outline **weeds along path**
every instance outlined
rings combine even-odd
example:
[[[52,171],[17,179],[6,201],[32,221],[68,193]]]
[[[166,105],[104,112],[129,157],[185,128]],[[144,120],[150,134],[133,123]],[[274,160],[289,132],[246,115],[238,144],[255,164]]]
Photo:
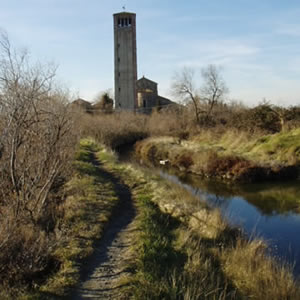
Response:
[[[72,292],[69,299],[75,300],[84,299],[120,299],[121,295],[119,281],[129,273],[126,267],[130,258],[129,248],[131,244],[132,238],[135,232],[135,229],[133,221],[136,214],[131,195],[130,189],[111,173],[103,169],[94,156],[93,163],[97,166],[100,176],[109,182],[113,183],[113,187],[119,199],[119,204],[115,209],[111,220],[107,226],[101,239],[96,244],[94,254],[87,260],[82,268],[80,283]]]

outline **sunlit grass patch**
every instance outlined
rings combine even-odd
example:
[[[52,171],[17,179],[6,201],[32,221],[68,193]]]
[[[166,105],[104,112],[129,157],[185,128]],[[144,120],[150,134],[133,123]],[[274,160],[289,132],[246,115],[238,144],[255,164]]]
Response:
[[[175,249],[173,242],[175,238],[174,234],[174,230],[178,225],[170,215],[162,214],[157,205],[152,200],[151,192],[146,187],[138,190],[136,197],[139,213],[138,221],[140,230],[138,236],[136,237],[137,241],[134,247],[136,253],[135,270],[136,273],[130,281],[131,289],[130,289],[134,299],[168,299],[172,294],[177,295],[177,288],[171,284],[170,279],[176,268],[182,268],[184,263],[185,257],[183,253]]]
[[[220,256],[222,263],[222,269],[228,278],[230,278],[239,291],[253,299],[274,299],[278,300],[283,299],[300,299],[300,291],[296,284],[292,274],[291,267],[281,264],[277,262],[266,253],[266,243],[258,239],[249,242],[242,239],[239,239],[236,244],[235,247],[226,249],[220,252]]]
[[[279,133],[272,135],[263,137],[257,140],[256,144],[254,146],[249,152],[260,154],[265,156],[269,156],[275,160],[280,161],[291,164],[300,163],[300,129],[295,129],[288,132]]]
[[[267,136],[257,135],[251,136],[247,133],[235,131],[216,132],[216,136],[214,136],[215,131],[201,132],[190,140],[181,142],[173,138],[150,138],[137,143],[135,149],[138,158],[149,164],[158,165],[161,160],[167,160],[169,165],[178,169],[184,172],[192,173],[206,177],[216,178],[224,180],[250,182],[265,180],[284,179],[293,179],[297,177],[298,172],[297,167],[300,161],[300,130],[296,129],[291,131]]]
[[[135,274],[129,281],[129,294],[135,299],[235,299],[236,291],[222,274],[220,268],[216,266],[214,257],[209,253],[210,249],[206,243],[201,243],[204,238],[216,245],[215,239],[219,240],[220,236],[226,229],[220,215],[212,211],[210,215],[205,204],[198,201],[186,191],[173,184],[167,182],[156,175],[135,170],[134,174],[141,176],[141,172],[146,180],[146,184],[140,185],[138,180],[133,194],[138,206],[138,219],[140,231],[133,246],[136,259],[134,265]],[[206,217],[190,231],[187,226],[193,215],[202,210],[207,212]],[[206,233],[200,232],[203,226],[211,223],[212,227],[206,229]],[[202,235],[200,239],[197,234]]]
[[[113,151],[106,148],[101,148],[97,153],[97,158],[103,163],[107,163],[111,164],[116,163],[117,159],[116,155],[113,152]]]

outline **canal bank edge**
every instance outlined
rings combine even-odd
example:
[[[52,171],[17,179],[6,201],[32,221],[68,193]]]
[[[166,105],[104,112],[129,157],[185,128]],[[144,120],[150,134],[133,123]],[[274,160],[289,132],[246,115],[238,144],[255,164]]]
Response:
[[[234,147],[228,144],[228,139],[220,137],[218,140],[207,137],[203,138],[199,135],[192,140],[187,140],[183,141],[177,138],[167,137],[153,137],[137,142],[135,146],[135,153],[138,159],[151,164],[158,165],[163,161],[165,165],[174,167],[183,172],[191,173],[205,177],[219,179],[229,181],[254,182],[295,179],[299,177],[300,163],[300,130],[299,129],[284,133],[280,133],[276,135],[266,136],[241,145]]]

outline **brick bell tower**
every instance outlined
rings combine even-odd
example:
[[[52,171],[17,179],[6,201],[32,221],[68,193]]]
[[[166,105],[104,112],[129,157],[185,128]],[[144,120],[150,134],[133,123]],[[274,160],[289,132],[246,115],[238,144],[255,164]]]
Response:
[[[116,111],[134,111],[137,107],[137,93],[136,89],[137,75],[137,60],[136,37],[136,14],[127,12],[113,14],[114,24],[114,68],[115,96],[115,107]]]

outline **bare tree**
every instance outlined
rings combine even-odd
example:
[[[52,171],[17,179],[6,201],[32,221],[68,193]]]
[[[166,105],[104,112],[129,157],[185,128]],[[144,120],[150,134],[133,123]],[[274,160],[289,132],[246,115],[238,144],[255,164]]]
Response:
[[[200,98],[198,94],[197,93],[194,81],[194,77],[195,73],[194,69],[186,67],[184,67],[181,72],[176,72],[173,78],[172,87],[172,88],[174,95],[178,96],[186,103],[192,102],[194,110],[196,122],[199,123],[200,119]]]
[[[228,92],[225,82],[222,77],[219,68],[214,65],[209,65],[201,71],[203,81],[202,88],[198,91],[195,84],[195,73],[194,69],[190,68],[184,67],[181,72],[175,74],[172,85],[172,89],[174,94],[178,96],[186,103],[192,103],[196,121],[198,123],[200,123],[201,115],[205,117],[206,122],[210,117],[215,106],[223,101],[225,96]]]
[[[54,185],[55,181],[64,169],[71,153],[70,149],[73,145],[72,134],[72,120],[68,112],[67,99],[68,95],[57,87],[54,80],[56,67],[51,65],[45,66],[39,64],[31,65],[26,51],[17,51],[13,49],[6,34],[2,34],[0,41],[0,106],[1,122],[0,143],[3,148],[1,152],[0,166],[2,171],[0,181],[0,204],[10,207],[16,220],[21,216],[26,216],[35,224],[45,211],[49,202],[49,194]]]
[[[208,119],[210,117],[214,107],[217,103],[221,103],[224,99],[224,96],[228,93],[228,89],[223,78],[222,77],[220,71],[222,70],[216,66],[211,64],[202,70],[203,85],[201,89],[201,98],[208,106],[207,113],[206,115]]]

